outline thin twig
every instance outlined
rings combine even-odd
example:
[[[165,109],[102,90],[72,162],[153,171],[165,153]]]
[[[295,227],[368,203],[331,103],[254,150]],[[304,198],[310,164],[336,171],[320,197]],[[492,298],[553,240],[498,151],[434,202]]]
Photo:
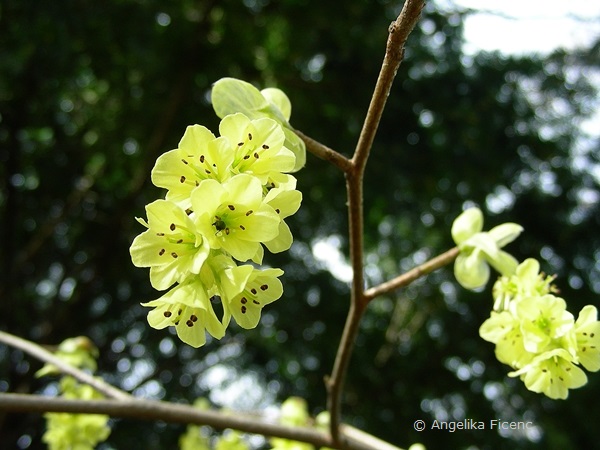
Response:
[[[101,379],[84,372],[68,364],[53,354],[37,344],[6,332],[0,331],[0,342],[21,350],[40,360],[53,365],[63,373],[72,376],[81,382],[91,386],[108,397],[118,400],[128,400],[132,398],[131,395],[105,382]]]
[[[0,393],[0,410],[20,412],[58,412],[88,414],[105,414],[113,417],[130,418],[142,420],[204,425],[220,430],[228,428],[269,437],[276,437],[309,443],[318,447],[337,447],[326,432],[312,428],[287,426],[265,421],[253,415],[247,415],[236,412],[225,412],[210,410],[204,410],[188,405],[133,398],[124,401],[108,400],[79,400],[24,394]],[[348,425],[342,425],[341,429],[346,438],[349,450],[402,450]]]
[[[390,25],[386,51],[374,91],[352,161],[359,167],[364,168],[373,143],[374,139],[391,87],[404,54],[404,46],[408,36],[414,27],[424,6],[425,0],[406,0],[403,9],[395,21]]]
[[[417,267],[390,280],[368,289],[365,291],[364,295],[367,301],[370,301],[376,297],[406,286],[418,279],[452,262],[459,255],[459,249],[455,247]]]
[[[330,414],[330,431],[334,442],[342,444],[339,427],[341,423],[341,395],[361,318],[366,308],[368,301],[364,294],[364,256],[363,241],[364,225],[363,202],[363,185],[364,171],[366,164],[391,86],[404,54],[404,45],[419,17],[424,5],[424,0],[407,0],[398,18],[391,24],[384,58],[373,94],[351,163],[351,167],[345,170],[348,201],[350,259],[353,272],[351,303],[344,330],[336,356],[331,376],[327,379],[328,407]]]
[[[352,162],[346,157],[334,150],[317,141],[298,130],[293,130],[304,142],[308,151],[312,153],[316,156],[322,159],[330,162],[346,173],[352,169]]]

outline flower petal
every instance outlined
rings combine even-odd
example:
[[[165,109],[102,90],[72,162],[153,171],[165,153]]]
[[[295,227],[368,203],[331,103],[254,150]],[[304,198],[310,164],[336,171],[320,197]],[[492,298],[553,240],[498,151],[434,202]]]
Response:
[[[483,214],[479,208],[473,207],[462,212],[454,221],[451,230],[451,234],[454,241],[458,245],[473,235],[479,232],[483,229]]]
[[[476,249],[469,254],[460,253],[457,258],[454,265],[454,273],[457,280],[461,285],[467,289],[476,289],[485,285],[489,278],[490,270],[488,266],[485,262],[482,253]]]

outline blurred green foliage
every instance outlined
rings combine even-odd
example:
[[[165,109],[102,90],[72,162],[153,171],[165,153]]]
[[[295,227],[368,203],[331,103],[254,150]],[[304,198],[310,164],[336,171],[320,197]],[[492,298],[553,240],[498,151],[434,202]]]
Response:
[[[226,75],[285,90],[293,103],[292,126],[349,156],[353,152],[383,55],[388,26],[400,9],[399,1],[377,1],[239,0],[135,0],[38,2],[30,0],[3,0],[0,4],[0,245],[0,328],[43,344],[54,345],[71,336],[88,335],[100,350],[99,372],[109,381],[140,396],[190,402],[203,395],[219,407],[259,410],[293,395],[305,398],[314,415],[324,409],[324,376],[330,371],[348,306],[348,283],[331,249],[347,253],[344,178],[335,168],[309,155],[306,168],[297,174],[304,199],[300,212],[289,222],[296,241],[290,253],[266,257],[265,262],[284,269],[284,297],[269,307],[256,330],[231,329],[224,339],[197,350],[182,344],[171,333],[148,328],[141,302],[159,297],[150,287],[147,271],[132,266],[127,248],[141,230],[134,217],[143,215],[144,205],[161,194],[150,182],[150,170],[159,154],[175,147],[188,124],[199,123],[216,131],[218,122],[209,104],[211,83]],[[590,79],[598,71],[600,43],[579,52],[560,52],[544,57],[507,57],[492,52],[466,56],[462,51],[462,24],[466,12],[447,12],[430,3],[408,42],[405,59],[391,93],[367,170],[365,188],[367,279],[372,286],[451,247],[450,224],[465,206],[477,204],[486,212],[486,227],[510,220],[524,225],[525,233],[509,250],[519,258],[540,257],[543,271],[559,274],[557,282],[572,311],[597,302],[600,291],[599,139],[583,135],[578,126],[597,105]],[[479,338],[477,329],[490,313],[490,284],[483,294],[461,291],[448,267],[405,289],[373,302],[362,325],[348,379],[343,419],[402,447],[419,440],[429,448],[562,449],[594,448],[598,440],[600,377],[591,375],[588,386],[572,392],[567,402],[551,401],[528,391],[494,358],[492,346]],[[105,448],[172,449],[186,426],[116,419]],[[42,364],[18,352],[0,346],[0,391],[55,393],[57,388],[33,377]],[[414,432],[413,421],[450,420],[532,420],[537,427],[528,435],[501,435],[491,431]],[[0,413],[0,448],[42,448],[43,416]],[[314,250],[329,247],[329,257]]]

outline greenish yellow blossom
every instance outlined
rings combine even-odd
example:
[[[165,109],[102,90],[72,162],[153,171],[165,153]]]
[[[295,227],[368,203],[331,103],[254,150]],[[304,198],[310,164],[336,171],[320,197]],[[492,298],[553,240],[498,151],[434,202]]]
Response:
[[[285,93],[278,89],[272,88],[260,91],[251,84],[244,81],[232,78],[222,78],[213,85],[211,100],[216,113],[221,119],[230,114],[241,113],[251,119],[257,119],[266,117],[275,120],[283,127],[285,138],[285,146],[295,154],[295,164],[292,171],[297,171],[304,166],[306,158],[305,144],[295,133],[289,122],[291,114],[291,104]]]
[[[495,351],[498,360],[516,369],[509,376],[519,376],[531,391],[542,393],[553,399],[565,399],[568,395],[568,389],[577,388],[586,383],[587,378],[579,365],[591,371],[600,371],[600,323],[597,319],[597,310],[594,306],[588,305],[582,309],[576,322],[571,312],[567,311],[565,300],[553,294],[558,291],[553,284],[554,278],[540,273],[538,260],[529,258],[517,267],[514,275],[500,277],[494,287],[495,305],[490,317],[482,325],[479,330],[482,338],[497,345]]]
[[[574,328],[574,318],[572,314],[566,310],[566,302],[561,298],[549,294],[539,297],[535,297],[523,298],[516,303],[516,315],[520,321],[520,328],[523,335],[523,345],[526,350],[531,353],[540,353],[552,349],[556,341],[561,339]]]
[[[303,427],[309,425],[310,416],[309,415],[306,401],[302,398],[298,397],[290,397],[282,403],[280,411],[280,418],[279,420],[281,424],[297,427]],[[314,450],[314,447],[310,444],[300,442],[281,438],[271,438],[272,450]]]
[[[158,299],[142,304],[142,306],[153,308],[148,314],[147,320],[150,326],[156,329],[162,329],[174,325],[178,336],[185,343],[197,348],[205,344],[206,340],[206,332],[218,339],[222,338],[225,333],[225,327],[217,317],[207,294],[207,288],[198,277],[176,286]]]
[[[42,438],[43,442],[47,444],[49,449],[54,450],[93,450],[97,444],[107,439],[111,431],[108,425],[109,415],[92,414],[48,413],[44,415],[46,419],[46,430]],[[100,399],[104,397],[88,385],[78,383],[74,378],[68,376],[62,378],[60,384],[60,390],[63,397],[68,399],[91,400]]]
[[[232,430],[226,430],[216,441],[215,445],[214,450],[249,450],[248,444],[243,440],[242,436],[239,432]]]
[[[543,393],[550,398],[555,399],[566,399],[568,396],[568,390],[580,387],[587,383],[587,376],[579,367],[574,364],[571,354],[564,349],[558,348],[541,354],[535,357],[529,364],[517,371],[509,373],[509,376],[514,377],[519,376],[529,390],[539,393]]]
[[[192,207],[194,211],[196,227],[200,234],[205,237],[211,249],[222,249],[239,261],[246,261],[253,258],[255,262],[260,263],[262,259],[255,258],[259,251],[260,243],[270,241],[276,238],[279,231],[280,219],[274,209],[263,201],[262,186],[258,178],[245,174],[235,176],[222,184],[214,180],[203,180],[192,193]]]
[[[263,118],[252,120],[240,113],[225,116],[219,126],[220,134],[229,141],[233,158],[230,169],[232,174],[247,173],[255,176],[260,179],[262,184],[266,184],[271,173],[280,173],[293,171],[295,163],[295,155],[284,146],[285,135],[280,125],[274,120],[267,118]]]
[[[280,219],[278,234],[274,239],[263,243],[272,253],[276,253],[288,250],[293,242],[293,237],[288,225],[284,221],[285,218],[297,212],[300,206],[302,199],[302,195],[300,191],[277,188],[273,188],[267,194],[265,198],[265,203],[272,207],[278,215]]]
[[[501,276],[493,286],[494,310],[503,310],[508,309],[511,300],[520,297],[528,297],[541,296],[552,293],[558,293],[556,287],[552,284],[555,278],[554,276],[547,276],[540,272],[540,268],[539,263],[536,259],[528,258],[517,266],[514,275],[508,276]]]
[[[94,372],[97,367],[96,360],[98,356],[98,349],[88,337],[82,336],[73,338],[69,338],[65,340],[59,345],[57,351],[53,354],[66,363],[72,366],[88,370]],[[35,374],[38,378],[47,375],[55,375],[61,373],[58,368],[51,364],[47,363],[39,370]]]
[[[179,450],[211,450],[208,427],[189,424],[186,429],[186,432],[179,437]],[[210,408],[210,405],[207,399],[203,398],[198,398],[194,403],[194,407],[202,410],[206,410]]]
[[[492,311],[491,317],[482,324],[479,331],[481,337],[485,340],[496,344],[495,353],[498,360],[503,363],[515,368],[519,368],[531,361],[535,355],[532,354],[526,350],[523,344],[523,335],[520,328],[520,322],[514,315],[507,311],[498,312]]]
[[[166,199],[177,203],[184,209],[188,209],[190,205],[189,198],[192,190],[204,179],[215,179],[222,182],[231,176],[230,167],[233,160],[233,145],[225,138],[216,138],[212,132],[203,126],[197,125],[187,126],[183,137],[179,143],[178,148],[167,152],[159,156],[151,173],[152,181],[156,186],[167,189]]]
[[[488,232],[482,232],[483,220],[481,211],[477,208],[470,208],[462,213],[454,222],[451,231],[452,236],[460,251],[454,266],[454,271],[457,281],[464,287],[468,289],[476,289],[486,285],[490,274],[489,264],[502,275],[510,275],[514,273],[518,264],[515,258],[500,249],[512,241],[522,232],[522,227],[513,223],[507,223],[494,227]]]
[[[284,146],[285,136],[283,129],[276,121],[266,117],[252,120],[240,113],[224,116],[219,127],[221,137],[215,137],[211,131],[200,125],[188,126],[177,148],[165,153],[159,157],[152,171],[152,181],[156,186],[167,189],[166,200],[172,201],[180,205],[184,210],[189,208],[191,192],[202,181],[208,179],[224,182],[236,174],[245,173],[256,176],[264,186],[273,178],[279,177],[282,173],[291,171],[295,165],[295,154]]]
[[[248,277],[241,292],[232,296],[228,296],[228,300],[224,304],[226,317],[231,315],[234,319],[242,328],[251,329],[256,327],[260,319],[262,308],[280,298],[283,293],[283,287],[279,278],[284,272],[280,269],[273,268],[261,270],[256,269],[250,266],[240,266],[247,267]]]
[[[597,308],[591,305],[586,305],[580,312],[577,320],[575,324],[575,330],[577,350],[577,356],[581,365],[582,365],[588,370],[594,372],[600,370],[600,323],[597,318]]]
[[[190,274],[198,274],[209,253],[209,243],[201,234],[197,232],[195,224],[184,210],[175,203],[165,200],[157,200],[146,206],[148,222],[138,218],[138,221],[149,229],[135,238],[130,248],[133,264],[139,267],[150,267],[150,280],[153,287],[159,290],[167,289],[175,283],[182,281]]]

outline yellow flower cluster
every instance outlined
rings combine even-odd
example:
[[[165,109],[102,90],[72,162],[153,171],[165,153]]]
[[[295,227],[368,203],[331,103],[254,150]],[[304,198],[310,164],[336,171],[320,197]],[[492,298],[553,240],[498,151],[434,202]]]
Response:
[[[218,339],[222,337],[232,317],[243,329],[257,326],[263,307],[281,297],[283,290],[279,277],[283,274],[282,270],[273,268],[261,270],[246,262],[262,264],[265,248],[274,253],[289,249],[293,239],[289,228],[284,219],[298,211],[303,196],[296,188],[296,180],[290,173],[297,167],[297,156],[285,144],[288,139],[281,123],[267,114],[253,118],[239,112],[223,116],[219,126],[219,137],[201,125],[189,126],[176,149],[167,152],[158,158],[150,176],[154,184],[167,190],[165,197],[146,205],[147,220],[137,219],[148,229],[134,239],[130,251],[134,266],[150,268],[150,280],[153,287],[159,290],[171,289],[158,299],[141,304],[152,309],[148,314],[148,324],[158,329],[174,326],[180,339],[196,348],[206,343],[206,332]],[[218,318],[213,307],[214,302],[222,302],[223,316]],[[289,101],[282,92],[277,98],[287,108],[282,99]],[[274,103],[270,111],[280,111]],[[227,86],[235,91],[237,84]],[[241,96],[247,83],[242,84]]]

